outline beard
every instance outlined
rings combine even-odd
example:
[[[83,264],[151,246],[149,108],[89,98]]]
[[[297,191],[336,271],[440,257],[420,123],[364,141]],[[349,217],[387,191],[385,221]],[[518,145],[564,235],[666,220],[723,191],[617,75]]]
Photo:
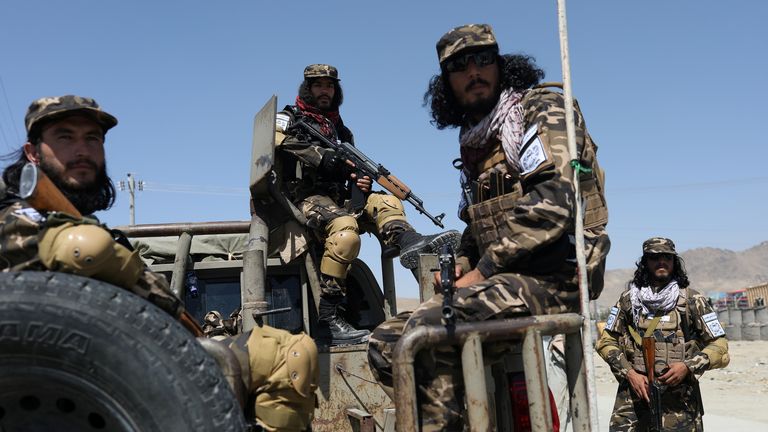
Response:
[[[114,202],[115,194],[114,186],[106,171],[106,163],[98,170],[95,180],[87,184],[79,185],[75,185],[68,183],[64,177],[63,172],[59,172],[45,160],[40,159],[40,167],[42,170],[72,204],[84,215],[90,215],[96,211],[105,210],[111,207]]]
[[[498,103],[501,92],[500,84],[497,83],[491,95],[487,97],[477,99],[472,102],[466,102],[462,103],[462,109],[472,117],[484,117],[492,111]],[[467,85],[468,88],[475,83],[473,81]],[[482,82],[487,83],[487,81],[479,80]]]

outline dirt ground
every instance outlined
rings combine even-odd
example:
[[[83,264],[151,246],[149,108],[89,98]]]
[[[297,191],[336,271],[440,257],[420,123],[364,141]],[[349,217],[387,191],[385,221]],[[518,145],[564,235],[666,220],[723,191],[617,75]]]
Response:
[[[738,341],[729,343],[731,361],[727,368],[705,372],[700,379],[705,414],[704,421],[705,430],[734,431],[768,431],[768,341]],[[614,401],[617,383],[604,361],[596,354],[595,363],[600,431],[606,431]]]

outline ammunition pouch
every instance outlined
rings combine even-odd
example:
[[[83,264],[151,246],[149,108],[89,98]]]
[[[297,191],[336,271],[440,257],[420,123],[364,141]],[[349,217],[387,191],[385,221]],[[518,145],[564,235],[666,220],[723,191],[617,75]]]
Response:
[[[520,197],[522,191],[518,182],[517,188],[512,192],[483,201],[469,206],[467,210],[470,218],[470,230],[477,243],[479,250],[483,253],[489,247],[504,237],[512,237],[512,233],[507,222],[508,214],[514,210],[517,201]]]

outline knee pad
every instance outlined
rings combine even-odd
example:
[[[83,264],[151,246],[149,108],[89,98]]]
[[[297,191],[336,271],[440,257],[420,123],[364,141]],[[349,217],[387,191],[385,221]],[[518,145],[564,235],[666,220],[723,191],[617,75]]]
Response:
[[[316,345],[312,339],[304,333],[297,335],[293,335],[288,342],[288,347],[285,358],[288,374],[294,389],[301,397],[309,397],[317,387],[319,378],[318,357],[318,353]]]
[[[321,264],[321,272],[330,276],[341,278],[345,278],[348,270],[349,264],[358,256],[361,244],[361,240],[357,230],[357,222],[352,216],[342,216],[330,222],[327,229],[328,235],[325,241],[325,249]]]
[[[383,226],[389,222],[399,220],[404,221],[406,220],[403,203],[399,199],[391,195],[375,193],[370,195],[366,204],[365,211],[371,219],[375,221],[378,230],[381,232]]]
[[[39,244],[38,253],[44,265],[51,270],[91,277],[125,288],[129,288],[136,284],[143,269],[143,263],[136,252],[132,252],[123,246],[115,242],[106,230],[96,225],[66,223],[55,227],[47,228]]]

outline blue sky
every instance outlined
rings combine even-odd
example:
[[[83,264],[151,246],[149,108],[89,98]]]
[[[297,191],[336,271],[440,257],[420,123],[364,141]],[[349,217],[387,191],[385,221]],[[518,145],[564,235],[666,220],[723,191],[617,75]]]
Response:
[[[445,212],[448,227],[461,229],[456,213],[458,174],[450,165],[458,150],[455,130],[436,131],[421,100],[429,78],[438,71],[434,44],[445,31],[462,23],[485,22],[494,27],[502,52],[532,54],[552,82],[561,80],[555,1],[389,1],[269,2],[255,1],[38,1],[4,0],[0,5],[0,76],[4,90],[0,104],[0,154],[15,150],[24,140],[23,117],[29,102],[41,96],[77,94],[93,97],[121,121],[107,136],[107,155],[110,173],[116,182],[131,172],[148,187],[137,195],[136,223],[249,219],[247,188],[253,115],[273,93],[278,95],[280,105],[292,103],[307,63],[330,63],[338,67],[345,94],[342,116],[355,134],[358,146],[412,187],[433,214]],[[766,138],[760,126],[768,117],[768,91],[763,81],[768,74],[766,54],[768,3],[759,1],[568,1],[568,11],[573,89],[599,148],[599,159],[606,172],[612,241],[609,268],[629,267],[639,254],[641,241],[657,234],[673,238],[681,250],[707,246],[741,251],[767,239],[765,188],[768,184]],[[115,207],[99,216],[111,226],[129,222],[128,195],[122,192]],[[410,275],[397,266],[399,295],[413,297],[418,293]],[[378,249],[374,237],[365,238],[361,257],[378,270]],[[438,228],[408,207],[410,220],[421,232],[433,232]]]

